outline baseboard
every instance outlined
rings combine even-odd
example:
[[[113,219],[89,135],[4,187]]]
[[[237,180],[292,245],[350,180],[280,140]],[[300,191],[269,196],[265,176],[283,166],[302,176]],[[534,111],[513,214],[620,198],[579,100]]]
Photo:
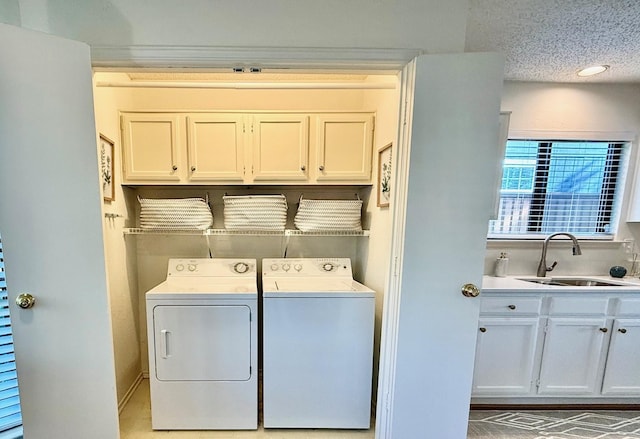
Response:
[[[120,414],[128,402],[131,398],[133,394],[143,380],[143,375],[141,372],[136,378],[121,400],[118,405],[118,413]]]
[[[633,411],[640,410],[640,404],[553,404],[528,404],[470,404],[470,410],[503,410],[507,411],[522,410],[547,410],[551,411],[564,410],[609,410],[624,411],[631,410]]]

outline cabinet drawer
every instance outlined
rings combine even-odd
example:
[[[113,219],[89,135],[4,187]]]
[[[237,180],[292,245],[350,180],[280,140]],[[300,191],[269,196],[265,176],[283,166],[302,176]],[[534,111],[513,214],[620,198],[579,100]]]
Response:
[[[604,297],[574,297],[552,297],[550,300],[549,315],[574,315],[578,314],[599,315],[604,315],[607,313],[608,305],[608,298]]]
[[[618,316],[631,315],[640,315],[640,298],[620,298],[618,301],[618,307],[616,315]]]
[[[485,297],[481,299],[480,309],[480,313],[485,314],[500,314],[511,315],[534,314],[539,314],[541,306],[541,298],[535,297]]]

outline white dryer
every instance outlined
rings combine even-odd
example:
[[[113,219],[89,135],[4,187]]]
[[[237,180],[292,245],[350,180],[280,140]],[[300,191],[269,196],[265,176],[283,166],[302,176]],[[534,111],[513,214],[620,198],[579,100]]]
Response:
[[[262,259],[263,307],[263,415],[265,428],[324,428],[367,429],[370,425],[375,296],[374,291],[353,280],[350,258]]]
[[[255,259],[170,259],[166,280],[146,293],[147,327],[148,331],[152,426],[156,430],[257,429],[258,410],[257,321],[257,279]]]

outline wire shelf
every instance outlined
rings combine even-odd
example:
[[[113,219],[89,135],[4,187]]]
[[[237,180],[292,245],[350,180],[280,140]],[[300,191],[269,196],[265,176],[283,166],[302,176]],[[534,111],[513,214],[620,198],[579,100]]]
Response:
[[[202,236],[270,236],[315,237],[366,237],[370,236],[370,230],[354,231],[349,230],[321,231],[303,231],[292,229],[281,230],[277,231],[265,230],[236,230],[218,229],[196,230],[174,230],[168,229],[164,230],[154,229],[128,228],[124,228],[124,235],[179,235]]]

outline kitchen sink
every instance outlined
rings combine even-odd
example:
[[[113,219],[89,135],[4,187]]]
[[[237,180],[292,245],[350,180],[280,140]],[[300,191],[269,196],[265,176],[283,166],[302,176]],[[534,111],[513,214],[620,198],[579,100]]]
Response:
[[[569,286],[592,287],[599,287],[606,286],[604,287],[619,286],[629,286],[629,284],[623,283],[610,282],[605,280],[586,278],[560,278],[554,277],[552,278],[519,278],[518,280],[553,286]]]

